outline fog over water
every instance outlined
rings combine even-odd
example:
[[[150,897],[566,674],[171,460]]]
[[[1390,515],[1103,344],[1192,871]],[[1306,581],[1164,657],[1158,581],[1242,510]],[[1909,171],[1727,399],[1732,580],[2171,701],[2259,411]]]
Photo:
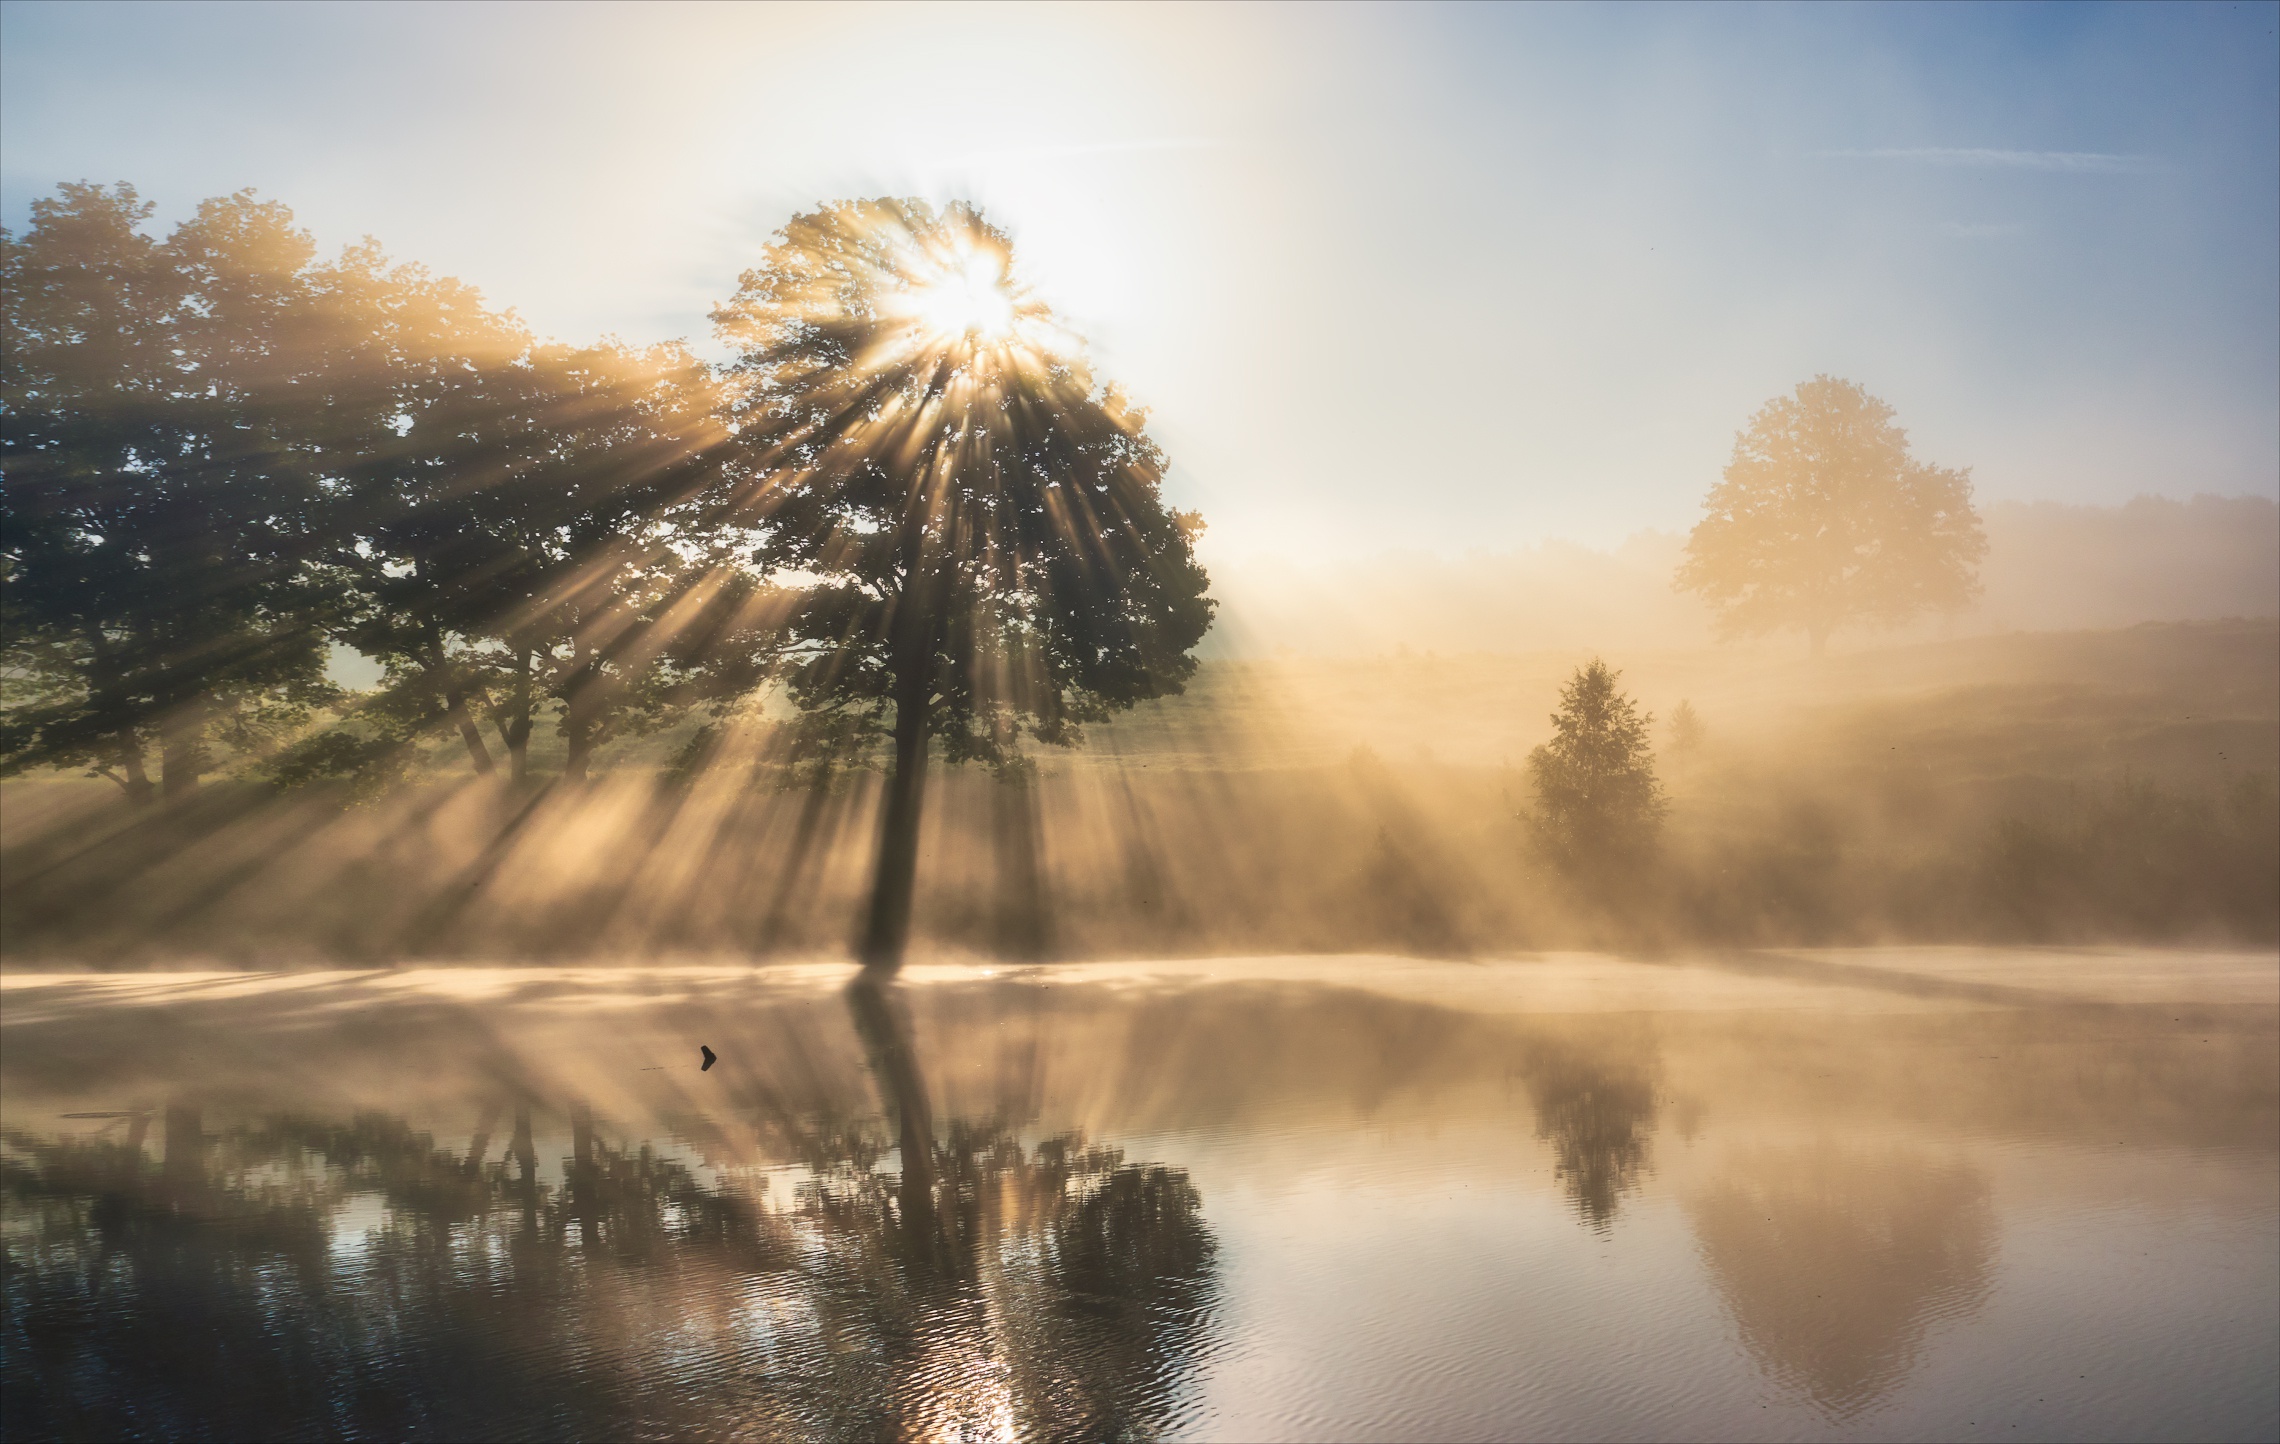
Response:
[[[5,1071],[9,1434],[701,1435],[1304,1438],[2008,1437],[2260,1438],[2280,1420],[2272,1371],[2280,1232],[2280,965],[2235,953],[1916,951],[1628,960],[1567,954],[1478,966],[1367,958],[1024,968],[923,966],[881,991],[839,966],[6,976]],[[930,1125],[937,1148],[920,1171],[909,1130]]]
[[[2276,1439],[2280,1432],[2280,6],[80,5],[4,0],[0,25],[0,1437],[10,1439]]]

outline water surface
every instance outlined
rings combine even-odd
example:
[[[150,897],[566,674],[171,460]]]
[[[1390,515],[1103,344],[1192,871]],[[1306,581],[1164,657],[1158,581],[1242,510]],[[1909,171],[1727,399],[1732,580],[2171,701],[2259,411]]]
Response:
[[[865,986],[838,965],[0,976],[0,1122],[5,1122],[4,1427],[8,1437],[1463,1438],[2274,1438],[2280,1420],[2280,961],[2268,954],[1897,950],[1628,960],[1574,955],[1467,964],[1367,958],[912,970],[899,986]]]

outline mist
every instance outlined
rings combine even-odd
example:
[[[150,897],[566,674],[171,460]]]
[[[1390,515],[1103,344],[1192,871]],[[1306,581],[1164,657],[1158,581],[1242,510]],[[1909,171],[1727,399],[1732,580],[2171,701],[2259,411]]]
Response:
[[[28,1438],[2274,1438],[2280,1427],[2280,375],[2280,6],[1452,7],[6,4],[0,22],[0,1436]]]
[[[1683,533],[1643,531],[1608,549],[1554,540],[1516,551],[1466,550],[1451,556],[1394,552],[1315,559],[1262,555],[1213,559],[1227,614],[1208,646],[1214,656],[1363,656],[1395,652],[1510,653],[1552,649],[1611,649],[1634,653],[1702,649],[1715,641],[1710,613],[1671,585],[1685,548]],[[2007,632],[2112,629],[2143,623],[2265,618],[2280,614],[2280,506],[2262,496],[2170,498],[2147,495],[2120,505],[1995,501],[1984,508],[1989,550],[1980,575],[1983,593],[1966,607],[1853,638],[1854,647]]]

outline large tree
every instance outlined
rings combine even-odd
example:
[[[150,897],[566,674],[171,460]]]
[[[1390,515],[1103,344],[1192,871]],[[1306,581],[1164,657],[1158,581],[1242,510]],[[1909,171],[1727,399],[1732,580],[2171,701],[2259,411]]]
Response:
[[[752,530],[761,563],[805,594],[789,625],[788,696],[811,717],[833,728],[892,734],[873,885],[858,953],[867,967],[899,967],[908,937],[929,744],[952,760],[1011,761],[1023,737],[1071,745],[1084,722],[1182,688],[1214,609],[1192,547],[1201,519],[1166,507],[1160,493],[1166,458],[1144,430],[1144,415],[1117,390],[1097,385],[1076,345],[1036,297],[1014,283],[1009,239],[969,207],[881,200],[842,203],[793,218],[713,318],[736,357],[726,376],[736,455],[717,524]]]
[[[136,799],[146,794],[144,748],[160,742],[165,793],[187,793],[208,766],[208,738],[218,724],[242,740],[326,700],[323,636],[312,620],[306,570],[343,335],[309,239],[283,207],[243,194],[209,201],[161,242],[140,233],[151,209],[127,186],[68,185],[32,206],[32,226],[21,239],[4,234],[5,349],[0,361],[0,465],[5,474],[6,669],[17,682],[0,737],[0,764],[87,763],[116,777]]]
[[[1707,516],[1692,531],[1676,584],[1701,595],[1716,608],[1721,631],[1744,636],[1794,628],[1806,631],[1814,655],[1821,655],[1831,631],[1850,623],[1894,624],[1926,611],[1959,609],[1977,595],[1977,569],[1987,547],[1971,498],[1969,470],[1939,468],[1913,459],[1891,407],[1854,383],[1823,375],[1764,405],[1738,439],[1722,480],[1706,499]]]
[[[704,491],[722,439],[706,369],[681,346],[543,345],[460,286],[368,255],[354,257],[353,280],[373,320],[374,372],[387,378],[341,482],[328,567],[346,600],[340,638],[386,666],[386,685],[363,711],[382,733],[455,730],[478,773],[495,767],[479,722],[489,719],[517,780],[525,776],[532,730],[543,710],[553,706],[566,744],[565,776],[582,777],[595,749],[626,722],[657,713],[707,679],[750,688],[752,647],[732,648],[715,626],[695,651],[696,619],[718,616],[723,589],[751,591],[750,579],[709,566],[708,550],[683,522]]]

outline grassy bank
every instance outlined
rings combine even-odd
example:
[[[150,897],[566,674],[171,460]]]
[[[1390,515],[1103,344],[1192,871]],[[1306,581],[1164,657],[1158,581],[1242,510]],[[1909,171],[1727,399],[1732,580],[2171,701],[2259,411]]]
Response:
[[[1578,658],[1562,654],[1218,663],[1186,695],[1096,730],[1087,746],[1006,780],[968,769],[936,771],[921,867],[920,936],[928,946],[1015,956],[1389,949],[1458,954],[1553,946],[1969,941],[2199,940],[2267,944],[2280,935],[2280,625],[2262,621],[2011,636],[1860,651],[1816,664],[1778,652],[1709,651],[1608,658],[1658,715],[1687,697],[1708,725],[1700,747],[1657,759],[1673,803],[1660,857],[1619,877],[1567,877],[1531,854],[1520,760],[1544,735],[1555,689]],[[516,958],[830,952],[842,947],[863,892],[877,774],[857,765],[822,778],[784,765],[779,732],[756,714],[707,753],[679,732],[632,740],[584,787],[477,781],[442,747],[408,786],[370,800],[325,787],[277,788],[253,769],[175,810],[132,814],[101,780],[25,777],[0,790],[0,943],[7,957],[118,965],[188,956],[285,964],[426,956]]]

